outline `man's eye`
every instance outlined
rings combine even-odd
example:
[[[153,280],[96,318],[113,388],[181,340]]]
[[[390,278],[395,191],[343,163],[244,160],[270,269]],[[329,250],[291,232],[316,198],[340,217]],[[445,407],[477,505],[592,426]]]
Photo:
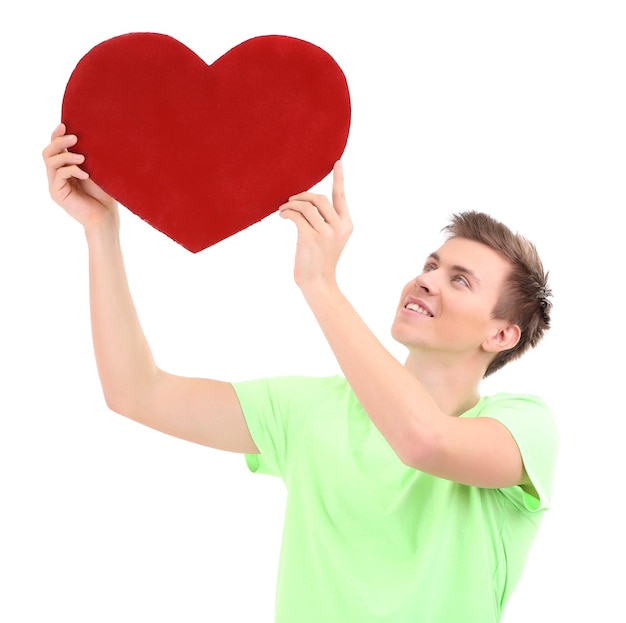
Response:
[[[462,285],[469,287],[469,283],[467,279],[463,276],[462,275],[458,275],[453,278],[453,281],[460,283]]]
[[[430,272],[436,269],[436,266],[433,264],[426,264],[424,267],[423,272]]]

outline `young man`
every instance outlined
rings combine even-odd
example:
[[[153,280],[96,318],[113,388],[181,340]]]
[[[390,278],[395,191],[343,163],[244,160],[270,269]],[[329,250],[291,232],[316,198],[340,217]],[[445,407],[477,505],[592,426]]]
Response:
[[[89,249],[91,310],[95,355],[107,405],[113,410],[166,433],[215,448],[246,454],[250,469],[283,477],[288,491],[275,620],[280,623],[484,623],[500,621],[505,604],[518,581],[550,496],[557,442],[555,421],[544,403],[534,396],[501,394],[481,398],[478,389],[482,378],[536,345],[549,325],[550,305],[545,273],[533,245],[482,213],[458,214],[447,229],[447,241],[428,257],[421,273],[403,289],[392,329],[393,336],[409,350],[403,366],[377,340],[341,293],[335,278],[335,268],[352,228],[345,200],[341,164],[334,167],[332,201],[312,193],[299,194],[279,208],[281,216],[294,222],[298,230],[294,277],[346,376],[326,378],[284,378],[232,383],[179,377],[158,369],[143,334],[127,284],[119,240],[117,205],[80,169],[85,157],[71,151],[78,141],[60,125],[44,151],[51,197],[84,226]]]

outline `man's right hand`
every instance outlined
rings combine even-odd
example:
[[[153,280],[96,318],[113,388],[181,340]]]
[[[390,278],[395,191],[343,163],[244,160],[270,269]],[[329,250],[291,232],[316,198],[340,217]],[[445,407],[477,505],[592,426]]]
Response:
[[[88,173],[81,168],[85,160],[84,155],[69,150],[77,145],[77,136],[66,133],[66,126],[61,124],[53,131],[50,144],[44,149],[42,154],[46,165],[50,194],[53,200],[84,227],[87,232],[111,225],[116,231],[119,227],[118,203],[91,180]]]

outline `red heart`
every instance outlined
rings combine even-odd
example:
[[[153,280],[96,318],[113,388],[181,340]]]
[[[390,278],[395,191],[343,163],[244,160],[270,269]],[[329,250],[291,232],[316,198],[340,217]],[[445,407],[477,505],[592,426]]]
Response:
[[[82,58],[70,76],[63,99],[62,118],[69,131],[79,137],[78,149],[86,156],[85,167],[94,181],[123,205],[194,254],[260,220],[272,212],[291,195],[310,188],[328,174],[345,149],[350,123],[350,100],[345,76],[335,61],[321,48],[300,39],[276,35],[256,37],[239,44],[209,65],[188,48],[168,35],[149,33],[130,33],[101,42]]]

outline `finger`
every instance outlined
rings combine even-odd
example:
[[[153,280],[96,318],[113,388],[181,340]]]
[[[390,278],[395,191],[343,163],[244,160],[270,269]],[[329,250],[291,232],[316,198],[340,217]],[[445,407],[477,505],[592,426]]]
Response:
[[[53,137],[49,145],[45,147],[42,153],[43,158],[47,159],[50,157],[63,152],[75,145],[77,142],[77,137],[74,135],[66,135],[64,134],[59,136]]]
[[[291,201],[280,208],[281,213],[287,210],[300,214],[304,219],[309,227],[318,232],[322,231],[325,226],[327,225],[323,217],[312,203],[305,201],[295,200],[297,201]]]
[[[66,166],[58,169],[56,178],[62,180],[67,180],[71,178],[75,178],[85,180],[89,178],[89,174],[85,171],[76,165]]]
[[[83,155],[66,151],[49,157],[46,161],[46,168],[49,186],[52,191],[57,191],[62,188],[72,178],[80,180],[85,180],[89,179],[89,174],[78,166],[85,160]]]
[[[333,168],[333,176],[332,199],[335,211],[341,216],[348,214],[344,183],[344,176],[342,162],[337,160]]]
[[[83,154],[65,151],[52,155],[47,158],[47,162],[52,169],[58,169],[65,166],[76,164],[80,164],[84,162],[85,158]]]
[[[65,152],[48,157],[45,162],[47,175],[51,186],[55,179],[67,179],[70,177],[76,177],[80,179],[86,179],[90,176],[78,166],[86,160],[82,154],[75,154],[71,152],[63,151]],[[63,172],[67,169],[72,169],[68,172]]]
[[[308,192],[304,192],[289,198],[291,200],[307,202],[313,205],[322,217],[324,221],[330,224],[334,224],[337,220],[337,213],[330,201],[323,195]]]
[[[290,209],[292,208],[288,208],[280,212],[280,217],[284,219],[292,221],[296,225],[299,235],[305,235],[314,231],[309,222],[304,216],[303,214],[296,210]]]
[[[61,123],[55,128],[51,136],[51,140],[55,139],[56,137],[64,135],[66,132],[66,128],[65,124]]]
[[[315,205],[309,201],[297,199],[298,200],[292,200],[281,206],[280,205],[279,212],[292,211],[301,214],[310,226],[317,231],[322,231],[327,224],[323,216]]]
[[[289,197],[289,201],[296,200],[307,201],[315,205],[323,199],[325,196],[307,191],[306,192],[302,192],[295,195]]]

